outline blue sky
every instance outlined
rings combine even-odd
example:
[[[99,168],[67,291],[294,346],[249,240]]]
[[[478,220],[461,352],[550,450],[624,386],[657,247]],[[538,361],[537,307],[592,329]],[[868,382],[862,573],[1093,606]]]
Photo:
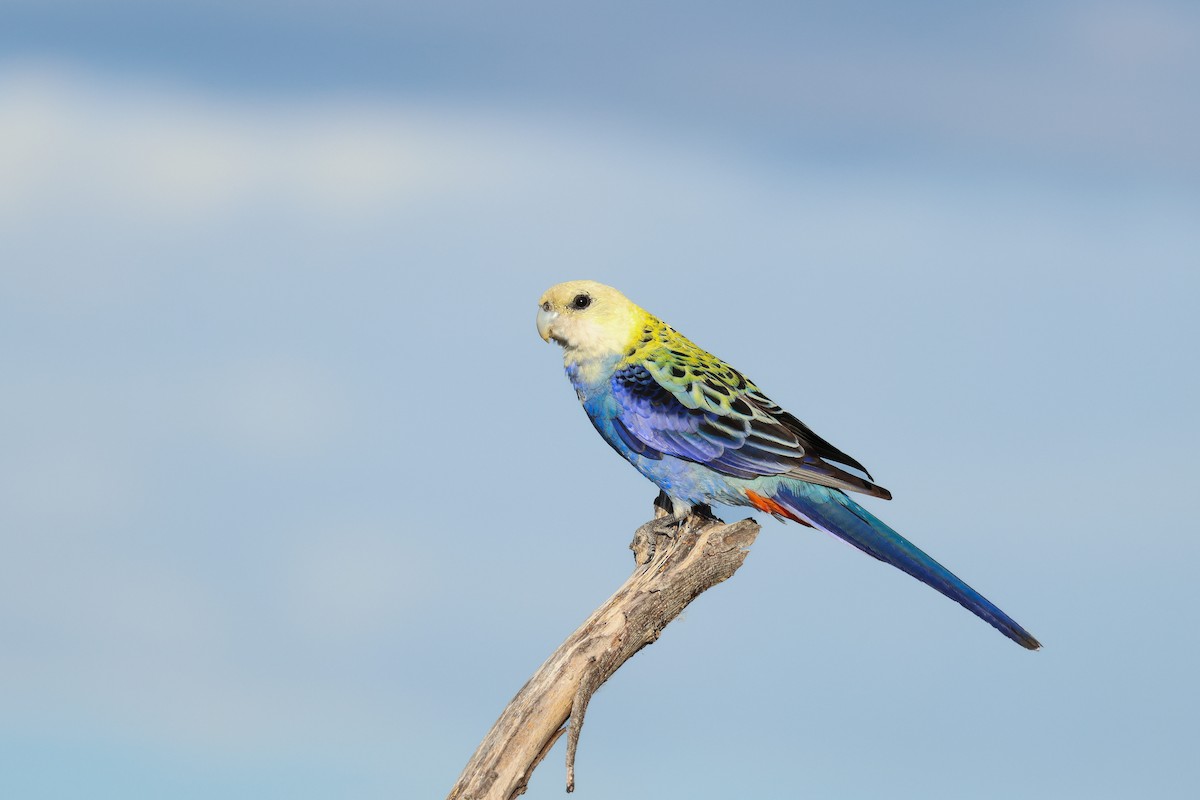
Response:
[[[1047,645],[1027,654],[937,594],[830,539],[769,521],[738,578],[704,596],[596,696],[581,743],[577,796],[1087,797],[1179,796],[1191,785],[1200,614],[1194,522],[1200,238],[1200,15],[1187,3],[1048,3],[965,8],[941,4],[611,5],[600,11],[529,2],[499,11],[490,4],[15,2],[0,32],[0,442],[0,793],[7,797],[424,797],[444,794],[502,706],[554,646],[629,573],[628,540],[655,492],[596,438],[532,319],[538,294],[555,281],[585,276],[611,283],[753,377],[772,397],[865,464],[897,498],[870,507],[1000,605]],[[527,797],[562,795],[561,748],[541,765]],[[713,684],[737,689],[708,707],[695,699]],[[637,770],[649,750],[681,771]]]

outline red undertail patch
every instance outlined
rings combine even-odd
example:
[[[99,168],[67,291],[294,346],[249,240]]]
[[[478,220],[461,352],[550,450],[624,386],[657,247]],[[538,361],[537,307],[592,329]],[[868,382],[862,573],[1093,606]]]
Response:
[[[792,520],[808,527],[813,527],[811,524],[771,498],[760,495],[750,490],[746,490],[746,495],[752,505],[759,510],[769,513],[778,518],[786,518]]]

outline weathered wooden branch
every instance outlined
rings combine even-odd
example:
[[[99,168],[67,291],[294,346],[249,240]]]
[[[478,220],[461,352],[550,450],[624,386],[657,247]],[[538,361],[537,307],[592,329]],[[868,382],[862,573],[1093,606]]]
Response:
[[[468,762],[447,800],[511,800],[524,792],[533,771],[563,733],[567,732],[567,792],[574,790],[574,760],[587,706],[594,692],[632,656],[657,639],[663,629],[699,594],[732,576],[742,564],[759,531],[759,525],[750,519],[727,525],[708,514],[693,514],[680,525],[665,518],[661,500],[656,501],[659,517],[639,528],[631,545],[637,565],[631,577],[548,658],[511,701]]]

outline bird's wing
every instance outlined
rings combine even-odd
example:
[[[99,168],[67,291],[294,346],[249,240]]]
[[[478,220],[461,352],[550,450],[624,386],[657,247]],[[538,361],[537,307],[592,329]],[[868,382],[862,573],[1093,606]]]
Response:
[[[615,370],[610,382],[618,411],[613,423],[619,436],[634,451],[650,459],[669,455],[701,464],[723,474],[742,479],[784,475],[815,483],[890,499],[889,491],[873,483],[864,466],[814,433],[806,425],[771,401],[738,371],[688,342],[654,349],[640,358],[627,360]],[[865,478],[847,471],[848,467],[862,472]]]

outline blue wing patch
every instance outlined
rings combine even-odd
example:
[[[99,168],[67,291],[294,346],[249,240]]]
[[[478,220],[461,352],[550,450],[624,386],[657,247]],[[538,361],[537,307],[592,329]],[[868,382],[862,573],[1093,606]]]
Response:
[[[662,384],[642,364],[632,364],[615,372],[611,380],[612,395],[619,409],[613,425],[621,439],[634,451],[656,460],[668,455],[698,463],[726,475],[749,480],[764,476],[787,475],[826,485],[891,498],[887,490],[827,462],[823,456],[862,470],[858,462],[842,453],[760,393],[743,393],[732,401],[729,410],[723,412],[711,407],[691,408],[683,404],[674,391],[687,392],[682,385],[676,390]]]

